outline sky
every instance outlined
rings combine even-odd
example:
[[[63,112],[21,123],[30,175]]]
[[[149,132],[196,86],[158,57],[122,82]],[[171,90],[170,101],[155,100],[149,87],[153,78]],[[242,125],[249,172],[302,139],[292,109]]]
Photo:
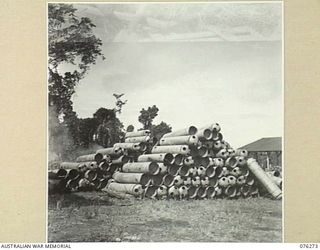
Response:
[[[139,110],[155,104],[160,110],[153,123],[164,121],[176,129],[184,128],[190,125],[201,126],[215,122],[221,124],[223,136],[233,147],[237,148],[264,137],[282,136],[283,127],[282,84],[282,48],[281,3],[263,4],[224,3],[186,4],[145,4],[86,4],[76,5],[78,16],[88,16],[96,26],[94,33],[103,41],[102,51],[107,60],[98,60],[78,86],[73,97],[74,109],[81,118],[90,117],[100,107],[112,108],[116,105],[113,93],[124,94],[124,100],[128,100],[119,117],[126,127],[131,124],[138,128],[142,126],[138,123]]]

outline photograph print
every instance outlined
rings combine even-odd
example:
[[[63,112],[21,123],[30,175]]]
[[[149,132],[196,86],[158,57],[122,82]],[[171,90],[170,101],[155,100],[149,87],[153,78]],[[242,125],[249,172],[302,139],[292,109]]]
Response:
[[[283,6],[281,1],[267,2],[181,2],[177,2],[47,3],[48,66],[48,177],[47,232],[48,242],[282,242],[283,195],[282,188],[282,173],[284,165],[282,152],[283,122]]]

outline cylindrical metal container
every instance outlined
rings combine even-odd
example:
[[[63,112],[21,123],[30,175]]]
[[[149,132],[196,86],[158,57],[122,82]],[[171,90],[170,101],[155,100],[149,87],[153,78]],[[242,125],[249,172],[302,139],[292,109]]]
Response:
[[[220,149],[218,153],[217,152],[216,157],[224,159],[227,159],[229,155],[227,149],[223,148],[224,149]]]
[[[236,156],[239,156],[248,157],[248,151],[243,149],[237,149],[235,152]]]
[[[237,181],[237,178],[235,176],[231,175],[227,176],[228,180],[230,186],[232,186],[236,185]]]
[[[246,176],[246,184],[250,186],[254,185],[255,184],[255,180],[253,175],[251,174],[253,173],[248,173],[250,174]]]
[[[247,163],[247,159],[246,161],[245,157],[241,156],[236,156],[237,162],[238,162],[237,165],[241,167],[245,166]]]
[[[236,197],[237,192],[237,188],[234,186],[228,186],[224,191],[225,195],[229,198],[233,198]]]
[[[190,166],[194,164],[194,160],[193,157],[189,156],[187,157],[185,157],[183,163],[185,166]]]
[[[214,167],[215,166],[223,167],[224,165],[224,160],[221,158],[213,158]]]
[[[94,181],[97,177],[97,172],[94,170],[87,170],[84,175],[84,177],[90,181],[90,182]]]
[[[175,186],[171,186],[168,190],[168,196],[171,198],[177,198],[179,195],[179,191],[177,187]]]
[[[168,168],[165,164],[160,162],[161,163],[158,163],[159,168],[159,172],[160,174],[164,174],[168,172]]]
[[[136,196],[141,196],[143,193],[143,189],[141,185],[139,184],[130,184],[122,183],[112,182],[108,184],[106,188],[111,190],[115,192],[125,193],[130,194]]]
[[[78,178],[79,176],[79,171],[75,169],[64,169],[67,171],[66,178],[70,180],[74,180]]]
[[[221,187],[227,187],[229,184],[228,178],[224,176],[225,177],[221,177],[218,181],[218,185]]]
[[[231,174],[237,177],[241,175],[242,173],[240,168],[238,167],[236,167],[232,169],[230,173]]]
[[[200,177],[201,186],[204,186],[205,187],[209,185],[209,177],[205,176],[201,178]]]
[[[221,141],[217,140],[219,141],[215,141],[213,145],[213,148],[218,151],[218,150],[222,149],[222,146]]]
[[[162,185],[163,186],[159,186],[157,190],[157,197],[160,199],[166,198],[167,196],[167,191],[168,191],[166,186]]]
[[[151,184],[155,186],[159,186],[163,184],[163,175],[152,175],[151,178]]]
[[[199,148],[198,146],[198,155],[201,157],[207,157],[208,156],[208,152],[210,152],[207,150],[209,149],[204,146],[200,146]]]
[[[228,157],[225,162],[225,165],[231,167],[231,168],[235,168],[237,166],[238,162],[237,158],[235,157]]]
[[[244,197],[246,197],[250,194],[251,186],[246,185],[242,185],[244,186],[241,186],[240,191]]]
[[[179,165],[179,166],[183,165],[184,159],[186,157],[182,154],[174,154],[174,163],[175,165]]]
[[[152,150],[152,154],[161,153],[166,153],[179,154],[186,155],[190,153],[190,149],[189,149],[188,145],[172,145],[168,146],[154,146]]]
[[[190,167],[189,170],[189,176],[193,177],[197,175],[197,168],[195,167]]]
[[[184,165],[180,167],[178,171],[178,173],[179,175],[184,177],[189,175],[189,171],[190,167],[186,165]]]
[[[206,169],[204,167],[200,166],[197,170],[197,174],[202,177],[203,175],[204,177],[206,173]]]
[[[192,178],[192,185],[197,187],[200,186],[201,182],[200,177],[198,176],[196,176]]]
[[[215,189],[215,197],[218,197],[222,195],[222,188],[220,186],[216,186]]]
[[[144,194],[145,197],[150,198],[155,198],[157,194],[157,191],[158,187],[154,186],[150,186],[146,187]]]
[[[188,197],[191,199],[195,199],[197,196],[198,187],[192,186],[191,185],[188,189]]]
[[[116,143],[115,142],[114,147],[119,147],[126,150],[131,151],[145,151],[146,149],[146,144],[142,142],[138,143]]]
[[[191,177],[186,177],[182,178],[184,179],[184,185],[186,186],[190,186],[192,184],[192,180]]]
[[[140,130],[138,131],[128,132],[125,134],[125,138],[138,137],[151,135],[149,134],[151,133],[150,130]]]
[[[82,162],[97,161],[95,162],[100,163],[103,159],[104,158],[103,154],[99,153],[95,153],[95,154],[84,155],[80,156],[75,160],[78,162]]]
[[[189,135],[187,136],[168,137],[165,137],[160,139],[160,144],[161,146],[168,145],[197,145],[199,141],[199,138],[195,135]]]
[[[60,163],[60,168],[65,169],[74,169],[79,170],[80,163],[78,162],[64,162]]]
[[[218,186],[218,178],[216,177],[212,177],[214,178],[209,178],[209,186],[215,187]]]
[[[246,182],[246,177],[242,175],[238,177],[237,180],[237,185],[241,186],[245,184]]]
[[[200,165],[204,167],[205,168],[206,168],[210,165],[211,161],[210,163],[210,158],[208,157],[201,157],[200,160]]]
[[[183,180],[180,175],[178,175],[174,177],[174,185],[178,187],[182,185],[183,185]]]
[[[59,169],[54,169],[49,171],[49,179],[59,179],[66,178],[67,172],[65,169],[61,168]]]
[[[126,173],[148,173],[152,175],[157,175],[159,172],[160,171],[159,166],[156,162],[130,162],[132,163],[127,163],[122,166],[122,171]]]
[[[180,199],[183,199],[188,197],[188,190],[186,186],[180,186],[178,190],[179,191],[179,195]]]
[[[112,160],[112,164],[117,164],[121,165],[129,162],[130,161],[130,157],[126,156],[127,155],[123,155],[117,158]]]
[[[276,184],[275,184],[258,164],[255,159],[251,158],[247,160],[247,165],[250,170],[255,176],[259,181],[274,198],[279,199],[277,198],[282,198],[282,192]]]
[[[210,140],[212,137],[212,131],[209,129],[200,129],[196,134],[197,137],[198,135],[199,139],[201,139]]]
[[[184,136],[189,135],[193,135],[197,133],[197,128],[193,126],[191,126],[185,129],[178,130],[168,133],[162,136],[164,137],[162,138],[169,137]]]
[[[168,174],[164,176],[163,179],[163,185],[165,185],[167,187],[173,186],[174,184],[174,176],[173,176],[169,174]]]
[[[206,193],[206,188],[201,186],[201,187],[198,188],[197,193],[197,197],[200,199],[206,198],[207,194]]]
[[[206,189],[207,198],[211,199],[215,197],[215,192],[216,194],[215,189],[215,188],[211,186],[208,186]]]
[[[281,189],[282,189],[282,178],[278,177],[273,175],[273,173],[267,172],[266,172],[272,181]]]
[[[138,143],[142,142],[149,143],[151,139],[151,137],[149,136],[141,136],[137,137],[130,137],[125,139],[125,143]]]
[[[178,175],[179,170],[180,168],[180,166],[176,165],[170,165],[169,167],[168,165],[167,171],[169,174],[174,176]]]
[[[103,155],[118,156],[120,156],[123,152],[123,150],[121,148],[117,147],[111,147],[107,148],[103,148],[96,151],[96,153],[99,153]]]
[[[138,162],[146,162],[150,161],[161,162],[168,164],[173,164],[175,159],[173,155],[170,153],[160,153],[158,154],[144,154],[139,156],[138,158]]]
[[[219,176],[218,177],[226,176],[229,175],[229,171],[227,167],[222,167],[222,170]]]
[[[150,184],[151,182],[151,177],[149,174],[141,173],[125,173],[115,172],[112,177],[113,177],[114,180],[121,183],[131,183],[140,184],[144,186],[146,186]]]

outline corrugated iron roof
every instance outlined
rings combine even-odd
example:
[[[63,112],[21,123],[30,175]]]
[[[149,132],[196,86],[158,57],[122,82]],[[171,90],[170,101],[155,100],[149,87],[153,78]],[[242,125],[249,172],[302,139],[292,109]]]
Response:
[[[240,149],[244,149],[249,151],[250,152],[257,152],[278,151],[282,151],[282,138],[280,137],[268,137],[266,138],[262,138],[249,144],[240,147]]]

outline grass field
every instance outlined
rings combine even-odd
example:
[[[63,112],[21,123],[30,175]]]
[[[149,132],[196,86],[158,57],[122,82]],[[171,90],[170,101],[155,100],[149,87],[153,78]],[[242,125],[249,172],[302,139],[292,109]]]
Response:
[[[122,200],[111,198],[106,194],[95,192],[79,193],[49,196],[48,223],[48,242],[110,242],[114,241],[133,242],[282,242],[282,202],[265,198],[258,198],[231,200],[224,199],[210,200],[183,200],[179,201],[173,200],[144,200],[130,199]]]

